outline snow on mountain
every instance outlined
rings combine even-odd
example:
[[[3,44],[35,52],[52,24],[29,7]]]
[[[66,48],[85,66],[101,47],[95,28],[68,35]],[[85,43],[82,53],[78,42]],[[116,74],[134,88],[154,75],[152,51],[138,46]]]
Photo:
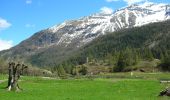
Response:
[[[0,52],[0,56],[8,58],[9,57],[20,57],[18,56],[25,57],[28,61],[30,58],[33,62],[32,58],[37,58],[34,62],[34,63],[38,63],[42,60],[43,62],[46,57],[46,55],[50,55],[50,59],[55,58],[56,61],[59,62],[67,56],[69,56],[74,52],[78,52],[76,51],[81,49],[77,48],[83,46],[86,44],[90,42],[97,37],[112,32],[127,28],[138,27],[150,23],[164,21],[170,19],[170,5],[168,4],[158,4],[146,2],[147,3],[137,5],[137,4],[122,8],[111,13],[102,12],[98,13],[85,17],[83,17],[77,20],[74,20],[66,21],[58,25],[56,25],[50,28],[40,31],[36,33],[31,37],[30,38],[23,41],[18,45],[6,51],[2,52]]]
[[[137,5],[137,4],[122,8],[112,13],[108,13],[102,12],[98,13],[85,17],[79,18],[81,19],[75,20],[65,21],[65,22],[42,31],[38,32],[35,34],[30,38],[24,41],[19,45],[14,48],[21,47],[25,47],[27,44],[26,48],[27,49],[29,54],[34,53],[34,51],[39,51],[45,48],[47,49],[47,48],[55,46],[66,47],[71,47],[73,48],[80,47],[90,42],[97,37],[101,35],[108,34],[106,33],[117,31],[121,29],[127,28],[136,27],[155,22],[166,21],[164,20],[170,19],[170,5],[166,4],[158,4],[147,2],[146,3]]]
[[[170,5],[166,4],[161,4],[163,3],[157,4],[149,2],[146,2],[146,3],[138,5],[136,4],[120,9],[116,11],[112,14],[108,14],[103,12],[94,14],[90,16],[84,17],[80,19],[76,20],[67,21],[59,25],[54,26],[48,29],[48,31],[54,34],[58,34],[59,38],[58,36],[59,39],[56,44],[58,45],[63,44],[66,46],[74,41],[77,41],[77,46],[80,46],[85,44],[91,41],[95,38],[99,36],[109,32],[113,32],[124,28],[128,28],[140,26],[151,23],[156,22],[164,21],[168,19],[170,19]]]

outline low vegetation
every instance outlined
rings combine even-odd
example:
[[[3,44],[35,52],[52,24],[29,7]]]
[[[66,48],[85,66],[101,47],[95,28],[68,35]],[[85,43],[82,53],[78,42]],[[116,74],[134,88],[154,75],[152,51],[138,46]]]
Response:
[[[63,80],[53,79],[49,79],[38,77],[22,77],[22,79],[19,83],[23,90],[22,92],[7,92],[4,88],[5,85],[6,87],[7,82],[4,82],[0,84],[0,90],[1,98],[3,98],[3,100],[36,100],[57,100],[109,100],[113,99],[120,100],[166,100],[170,99],[169,97],[164,96],[162,97],[158,96],[160,91],[166,87],[170,85],[169,83],[160,83],[159,77],[160,78],[164,77],[169,79],[170,78],[170,74],[162,73],[151,74],[149,73],[136,73],[136,71],[132,77],[129,73],[119,73],[111,74],[109,75],[113,77],[105,77],[102,75],[97,77],[99,78],[93,78],[91,79],[87,77],[82,78],[78,79],[71,79]],[[118,77],[115,76],[120,76]]]

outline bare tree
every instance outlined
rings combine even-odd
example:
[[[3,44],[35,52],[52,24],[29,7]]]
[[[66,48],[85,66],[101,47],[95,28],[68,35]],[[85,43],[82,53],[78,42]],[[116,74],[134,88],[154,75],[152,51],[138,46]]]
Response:
[[[8,83],[7,87],[8,91],[12,91],[10,90],[16,91],[20,91],[21,89],[18,84],[18,80],[20,79],[20,75],[22,75],[25,68],[26,68],[28,67],[23,64],[17,63],[17,64],[13,62],[9,62],[9,70],[8,68],[9,72]]]

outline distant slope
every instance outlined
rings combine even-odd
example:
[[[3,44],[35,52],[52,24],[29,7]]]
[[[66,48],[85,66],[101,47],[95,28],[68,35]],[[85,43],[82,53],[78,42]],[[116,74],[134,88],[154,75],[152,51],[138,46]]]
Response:
[[[68,53],[68,56],[64,56],[64,53],[59,55],[53,51],[56,48],[51,48],[43,52],[38,53],[30,57],[28,61],[38,66],[44,66],[42,65],[51,66],[55,66],[59,64],[63,64],[66,63],[70,65],[76,65],[86,63],[86,59],[87,57],[91,57],[94,59],[106,59],[105,57],[109,54],[111,54],[115,52],[119,52],[125,50],[127,47],[132,48],[138,50],[142,54],[140,55],[144,55],[143,49],[150,49],[153,53],[155,58],[161,59],[160,58],[160,53],[166,54],[164,53],[168,52],[170,55],[170,20],[168,20],[168,21],[156,23],[151,24],[140,27],[133,28],[127,29],[112,33],[109,33],[106,35],[99,37],[83,47],[80,48],[72,51],[68,49],[68,52],[65,52],[65,54]],[[60,58],[59,60],[56,56],[57,56],[61,57]],[[62,48],[59,49],[62,51]]]
[[[66,63],[77,64],[81,64],[86,63],[86,57],[87,57],[98,60],[110,60],[106,57],[109,55],[114,56],[116,53],[121,52],[125,52],[126,48],[129,48],[134,50],[137,52],[141,59],[148,59],[148,56],[151,56],[147,53],[150,52],[151,52],[154,58],[161,59],[161,55],[166,56],[166,55],[170,55],[170,20],[168,20],[168,21],[156,23],[151,24],[140,27],[132,28],[123,30],[105,35],[96,39],[79,50],[79,53],[78,53],[65,62],[63,62],[63,64]],[[133,55],[136,52],[132,52]]]
[[[110,41],[114,44],[108,45],[106,45],[107,46],[101,48],[99,47],[101,51],[105,49],[105,47],[108,46],[107,48],[112,48],[107,50],[111,51],[114,46],[115,49],[115,47],[119,49],[127,44],[136,46],[140,46],[140,47],[144,45],[143,42],[151,43],[153,42],[153,40],[149,42],[145,36],[144,35],[148,36],[148,34],[146,33],[138,33],[142,35],[143,36],[137,35],[137,37],[133,36],[134,40],[130,37],[123,43],[119,46],[119,41],[118,43],[119,36],[121,39],[128,38],[128,36],[124,35],[123,34],[131,34],[122,31],[117,33],[116,31],[119,31],[123,29],[131,28],[140,26],[145,25],[151,23],[165,21],[169,19],[170,17],[169,13],[170,5],[166,4],[145,3],[145,4],[138,5],[134,5],[123,8],[116,11],[112,14],[101,13],[97,13],[90,16],[84,17],[77,20],[67,21],[58,25],[52,27],[41,31],[34,34],[33,36],[26,40],[22,42],[18,45],[8,50],[0,52],[0,56],[6,59],[21,59],[25,61],[25,62],[29,62],[40,67],[43,66],[54,66],[64,61],[70,57],[71,57],[79,52],[81,52],[80,49],[81,48],[89,43],[92,45],[99,45],[99,46],[102,44],[98,44],[98,41],[94,42],[91,44],[91,41],[108,33],[115,32],[113,36],[112,36],[114,41]],[[136,45],[132,44],[132,41],[133,42],[137,44],[135,38],[144,38],[144,40],[140,40],[140,42]],[[108,42],[104,40],[107,36],[105,36],[99,41],[103,40],[104,44]],[[154,27],[152,27],[154,32],[159,31],[157,32],[161,31],[159,30],[154,31]],[[154,46],[154,42],[152,45],[150,44],[151,47]],[[121,35],[118,34],[122,32],[122,37]],[[148,30],[143,29],[146,31]],[[138,30],[135,31],[138,32]],[[128,43],[125,42],[127,41]],[[160,42],[155,42],[158,43]]]

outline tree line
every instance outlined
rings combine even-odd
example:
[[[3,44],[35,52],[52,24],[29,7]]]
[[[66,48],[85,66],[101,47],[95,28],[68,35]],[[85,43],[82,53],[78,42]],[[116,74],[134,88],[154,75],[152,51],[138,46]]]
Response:
[[[90,62],[91,61],[97,61],[95,62],[102,61],[106,61],[112,66],[114,66],[113,71],[123,71],[125,70],[127,66],[131,66],[137,64],[139,60],[144,60],[151,61],[154,59],[159,59],[161,62],[160,66],[157,66],[162,70],[169,70],[170,72],[170,59],[170,27],[170,21],[164,21],[166,22],[155,23],[140,27],[133,28],[129,29],[125,29],[117,32],[109,33],[107,35],[101,36],[85,46],[80,49],[78,53],[75,54],[75,55],[68,58],[64,61],[62,63],[58,64],[53,67],[55,69],[59,66],[63,68],[66,72],[67,73],[72,74],[72,71],[76,65],[82,65],[86,63],[86,58],[88,57]]]

